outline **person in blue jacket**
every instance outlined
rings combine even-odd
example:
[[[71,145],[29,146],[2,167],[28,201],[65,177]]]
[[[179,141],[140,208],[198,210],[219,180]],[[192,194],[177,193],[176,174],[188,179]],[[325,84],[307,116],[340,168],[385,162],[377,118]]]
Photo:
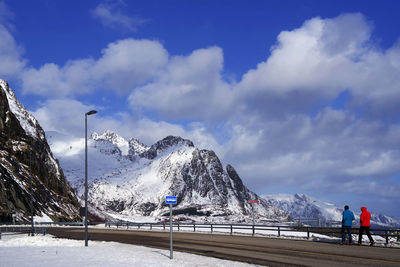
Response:
[[[347,204],[344,208],[344,210],[342,216],[342,230],[341,232],[342,236],[342,240],[341,244],[343,245],[345,242],[345,232],[347,232],[349,241],[349,245],[353,244],[352,243],[352,234],[351,236],[352,221],[356,219],[355,218],[353,212],[349,210],[349,206]]]

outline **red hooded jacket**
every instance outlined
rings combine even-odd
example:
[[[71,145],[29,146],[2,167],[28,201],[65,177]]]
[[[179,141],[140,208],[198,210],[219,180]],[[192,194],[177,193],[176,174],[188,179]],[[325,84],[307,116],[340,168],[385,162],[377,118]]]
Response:
[[[365,226],[369,227],[370,226],[370,222],[371,214],[367,211],[366,207],[362,207],[361,210],[362,212],[360,216],[360,224],[361,226]]]

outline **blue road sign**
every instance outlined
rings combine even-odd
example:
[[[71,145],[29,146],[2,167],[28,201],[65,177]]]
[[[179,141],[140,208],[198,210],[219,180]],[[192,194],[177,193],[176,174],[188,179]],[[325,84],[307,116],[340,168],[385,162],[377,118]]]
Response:
[[[165,203],[168,204],[176,204],[177,202],[177,197],[175,196],[166,196],[166,198]]]

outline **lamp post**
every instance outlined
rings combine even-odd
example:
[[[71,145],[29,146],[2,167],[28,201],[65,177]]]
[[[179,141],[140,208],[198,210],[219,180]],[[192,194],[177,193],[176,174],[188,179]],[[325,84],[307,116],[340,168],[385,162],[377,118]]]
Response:
[[[32,151],[30,151],[30,200],[31,218],[31,236],[34,236],[34,218],[33,201],[33,193],[32,172]]]
[[[97,113],[97,111],[93,110],[90,111],[86,113],[85,114],[85,246],[88,246],[88,224],[87,220],[88,216],[88,207],[87,203],[88,199],[88,185],[87,172],[88,174],[87,167],[87,116],[92,115]]]

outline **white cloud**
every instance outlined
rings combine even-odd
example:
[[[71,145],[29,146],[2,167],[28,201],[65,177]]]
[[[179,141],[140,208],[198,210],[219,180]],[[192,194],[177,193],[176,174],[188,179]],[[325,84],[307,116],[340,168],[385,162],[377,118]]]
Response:
[[[15,77],[22,70],[27,61],[22,58],[23,50],[16,42],[14,38],[10,33],[4,26],[0,24],[0,59],[1,57],[0,64],[0,74],[3,75],[3,78],[11,77]]]
[[[106,85],[118,91],[126,93],[130,92],[136,86],[144,83],[158,74],[167,62],[168,58],[168,53],[159,42],[155,41],[145,40],[126,39],[109,44],[106,48],[102,50],[102,56],[96,63],[93,69],[94,75],[98,75]]]
[[[101,133],[107,130],[112,130],[127,139],[131,138],[135,138],[146,144],[150,145],[170,135],[180,136],[193,141],[198,148],[219,149],[218,143],[202,123],[193,123],[186,129],[180,125],[161,121],[154,121],[148,118],[139,118],[126,113],[118,113],[113,116],[103,113],[103,107],[100,106],[86,105],[76,100],[75,99],[52,99],[42,103],[40,107],[33,112],[35,117],[46,132],[54,131],[62,135],[64,140],[74,140],[84,137],[84,114],[90,110],[97,110],[98,114],[88,117],[88,135],[94,131]]]
[[[138,30],[136,29],[147,21],[141,18],[128,16],[124,14],[122,10],[126,7],[125,1],[119,1],[107,1],[99,4],[96,8],[91,11],[93,17],[100,20],[103,25],[110,28],[115,30],[131,32]]]
[[[32,68],[25,69],[22,74],[23,90],[26,93],[57,97],[71,96],[88,93],[103,89],[123,94],[128,93],[136,86],[141,84],[152,78],[166,63],[168,59],[168,53],[159,42],[155,41],[146,40],[125,39],[109,44],[102,52],[102,56],[97,60],[91,58],[68,61],[63,67],[52,63],[46,64],[38,69]]]
[[[323,110],[313,118],[303,115],[294,115],[283,120],[253,120],[251,124],[239,119],[243,126],[232,128],[232,138],[225,146],[224,157],[226,161],[233,163],[241,175],[257,188],[267,188],[273,186],[294,186],[316,190],[326,184],[332,184],[369,179],[378,179],[389,177],[400,172],[400,167],[398,163],[400,159],[400,142],[398,138],[400,131],[400,125],[388,125],[378,121],[369,121],[359,120],[349,112],[334,110],[328,108]],[[346,188],[347,192],[359,192],[354,188]]]
[[[212,47],[205,49],[200,49],[193,51],[189,56],[176,56],[171,58],[164,71],[159,74],[155,79],[155,81],[135,89],[132,93],[129,98],[131,105],[135,108],[141,108],[157,110],[163,118],[213,119],[222,115],[226,115],[232,103],[232,92],[229,84],[223,81],[221,74],[223,67],[223,56],[222,49],[218,47]]]
[[[85,105],[80,102],[76,100],[70,99],[52,99],[42,103],[40,107],[32,113],[39,122],[42,127],[45,131],[55,131],[60,133],[66,135],[74,137],[81,137],[84,133],[84,114],[90,110],[95,109],[95,106],[91,105]]]
[[[364,105],[369,105],[374,113],[380,113],[383,109],[391,113],[395,110],[400,111],[396,103],[400,100],[400,93],[398,89],[400,84],[400,70],[398,61],[400,52],[400,46],[396,45],[386,51],[381,51],[371,40],[371,25],[362,14],[347,14],[331,19],[314,18],[305,22],[302,27],[294,30],[281,32],[278,37],[278,44],[272,48],[270,57],[264,62],[258,64],[257,68],[246,73],[238,86],[241,93],[240,97],[255,101],[261,110],[264,102],[272,105],[263,105],[266,110],[274,112],[274,109],[281,109],[279,105],[284,105],[289,113],[303,112],[318,102],[332,100],[341,92],[348,89],[353,97],[352,104],[357,106]],[[280,102],[277,107],[273,102]]]
[[[3,1],[0,1],[0,24],[4,25],[6,28],[11,29],[13,30],[14,28],[13,19],[14,21],[15,16],[14,14]]]
[[[232,135],[224,153],[226,160],[232,162],[244,177],[248,177],[257,188],[282,185],[300,187],[315,190],[346,182],[351,183],[369,179],[376,181],[400,173],[400,168],[397,163],[400,159],[400,141],[395,136],[400,134],[400,126],[389,122],[399,120],[400,83],[399,52],[399,42],[384,52],[371,41],[371,24],[360,14],[346,14],[333,19],[314,18],[305,22],[301,28],[283,32],[278,37],[278,44],[272,48],[270,58],[245,74],[235,89],[236,96],[243,109],[230,118],[229,125]],[[341,111],[327,107],[343,90],[348,90],[351,96]],[[360,193],[356,188],[345,187],[346,192]],[[375,194],[384,194],[383,189]]]
[[[7,5],[2,1],[0,1],[0,65],[0,75],[4,78],[16,77],[26,64],[26,60],[22,56],[24,51],[22,47],[16,43],[15,39],[11,33],[14,29],[14,24],[12,23],[15,16],[9,9]]]

